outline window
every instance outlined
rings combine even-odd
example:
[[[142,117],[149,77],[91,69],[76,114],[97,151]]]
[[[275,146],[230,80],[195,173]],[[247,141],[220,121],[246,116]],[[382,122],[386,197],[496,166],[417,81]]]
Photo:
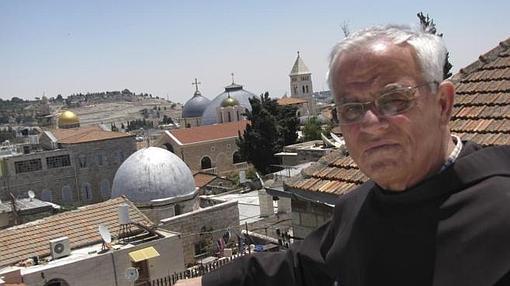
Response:
[[[294,86],[294,94],[298,95],[296,94],[298,94],[298,90],[297,86]]]
[[[46,189],[42,191],[41,196],[41,200],[43,201],[52,202],[53,198],[52,197],[52,192],[49,190]]]
[[[243,161],[242,157],[238,151],[237,151],[233,153],[233,162],[234,164],[243,162]]]
[[[92,199],[92,191],[90,183],[84,183],[82,186],[82,192],[81,199],[84,201],[91,201]]]
[[[110,190],[110,188],[109,181],[105,179],[105,180],[102,181],[100,187],[101,194],[104,199],[109,199],[111,195]]]
[[[47,157],[46,160],[47,168],[50,169],[64,167],[69,166],[71,165],[70,160],[70,156],[68,155],[61,155],[57,156]]]
[[[178,204],[177,203],[174,207],[174,215],[177,215],[175,216],[182,214],[182,207]]]
[[[98,166],[102,166],[103,164],[103,155],[101,154],[97,154],[97,162]]]
[[[67,185],[64,185],[62,189],[62,201],[68,203],[73,201],[73,196],[71,187]]]
[[[56,278],[57,279],[52,279],[43,285],[46,286],[68,286],[69,284],[64,280]]]
[[[238,110],[236,111],[237,113],[237,121],[240,121],[240,115]]]
[[[211,160],[209,157],[206,156],[202,158],[201,163],[201,169],[210,169],[212,167]]]
[[[302,92],[305,93],[305,86],[302,86]]]
[[[78,156],[79,166],[81,168],[86,168],[87,166],[87,160],[86,155],[80,155]]]
[[[23,173],[41,170],[42,168],[42,164],[41,159],[33,159],[31,160],[27,160],[23,161],[15,162],[15,171],[18,175],[18,173]]]
[[[231,113],[229,112],[227,112],[228,118],[228,122],[231,122],[232,121],[231,117]]]

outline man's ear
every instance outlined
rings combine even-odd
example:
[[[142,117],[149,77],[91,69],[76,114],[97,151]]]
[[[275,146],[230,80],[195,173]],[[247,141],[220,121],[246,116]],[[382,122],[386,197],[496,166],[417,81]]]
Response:
[[[446,80],[441,82],[438,88],[438,94],[439,98],[438,98],[440,106],[440,111],[441,119],[442,123],[448,124],[450,120],[453,106],[454,103],[455,87],[451,81]]]

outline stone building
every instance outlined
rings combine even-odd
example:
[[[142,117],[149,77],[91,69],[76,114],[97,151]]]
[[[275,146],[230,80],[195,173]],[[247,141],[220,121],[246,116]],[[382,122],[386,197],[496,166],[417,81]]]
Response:
[[[306,100],[308,102],[307,106],[303,105],[300,110],[299,108],[300,116],[307,115],[316,115],[315,106],[315,101],[313,97],[313,89],[311,73],[308,68],[304,63],[298,51],[298,54],[289,76],[290,80],[291,98],[297,98]]]
[[[215,254],[214,242],[220,238],[230,229],[239,229],[239,212],[237,202],[227,202],[219,200],[200,198],[199,189],[195,187],[193,175],[187,165],[176,155],[162,148],[156,147],[150,147],[139,150],[130,156],[120,167],[115,176],[112,191],[112,197],[126,196],[146,215],[154,222],[159,222],[160,228],[181,233],[183,240],[184,261],[188,265],[193,265],[196,261],[204,256],[210,256]]]
[[[45,130],[39,137],[39,144],[35,146],[17,146],[22,148],[13,147],[14,151],[0,156],[0,199],[9,199],[11,193],[17,197],[26,197],[26,193],[30,190],[34,191],[38,199],[64,205],[82,205],[99,202],[109,199],[114,175],[121,163],[136,150],[136,144],[134,136],[125,133],[106,131],[96,126],[62,129]],[[70,122],[74,126],[80,123]]]
[[[154,145],[163,147],[179,156],[190,168],[194,172],[209,172],[221,175],[236,171],[247,169],[248,165],[240,156],[236,142],[238,135],[243,133],[248,123],[245,119],[241,121],[210,125],[191,128],[168,130],[164,132]]]

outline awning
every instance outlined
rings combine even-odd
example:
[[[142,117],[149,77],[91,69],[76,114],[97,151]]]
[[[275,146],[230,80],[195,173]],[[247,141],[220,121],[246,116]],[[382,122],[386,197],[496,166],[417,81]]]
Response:
[[[149,247],[138,250],[131,252],[128,254],[132,262],[138,262],[152,258],[160,256],[160,255],[156,250],[153,246]]]

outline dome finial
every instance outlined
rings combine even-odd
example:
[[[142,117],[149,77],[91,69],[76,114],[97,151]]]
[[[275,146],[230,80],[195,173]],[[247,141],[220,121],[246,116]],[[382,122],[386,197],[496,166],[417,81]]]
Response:
[[[200,82],[198,82],[196,77],[194,81],[192,84],[193,86],[194,84],[196,88],[196,92],[198,92],[199,91],[198,86],[198,85],[202,83]]]
[[[232,84],[235,84],[234,77],[234,73],[231,73],[232,80]]]
[[[299,58],[300,54],[300,51],[297,51],[297,55]]]

